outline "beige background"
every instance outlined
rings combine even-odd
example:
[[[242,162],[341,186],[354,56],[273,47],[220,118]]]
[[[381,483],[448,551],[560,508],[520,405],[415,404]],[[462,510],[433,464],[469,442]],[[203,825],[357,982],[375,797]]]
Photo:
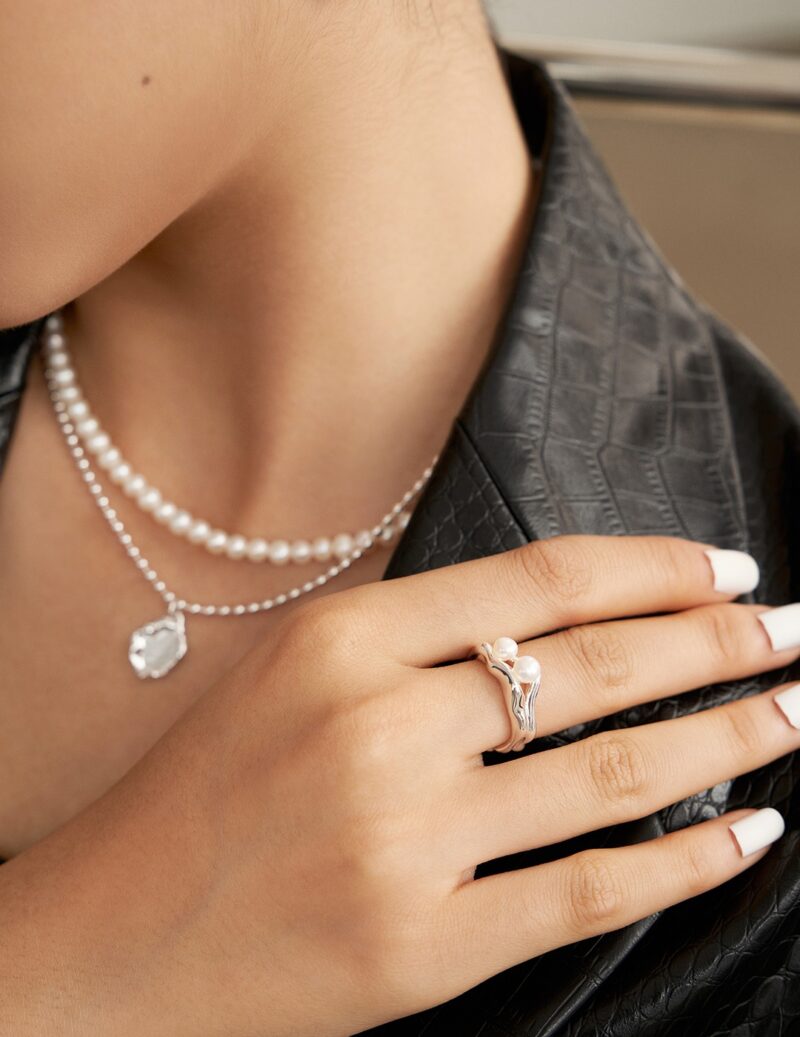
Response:
[[[581,37],[596,40],[619,40],[784,50],[800,52],[800,6],[796,0],[485,0],[485,4],[494,24],[506,35],[553,35],[571,38]]]
[[[768,356],[800,401],[800,112],[609,99],[579,98],[575,104],[590,134],[632,210],[692,290]]]

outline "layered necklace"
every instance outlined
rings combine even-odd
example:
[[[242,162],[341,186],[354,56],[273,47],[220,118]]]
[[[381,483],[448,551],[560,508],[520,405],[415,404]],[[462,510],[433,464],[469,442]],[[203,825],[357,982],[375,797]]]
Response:
[[[326,584],[374,549],[391,544],[411,519],[409,509],[431,477],[438,454],[415,482],[377,523],[356,532],[343,532],[310,540],[246,535],[221,529],[170,500],[127,461],[93,413],[79,384],[66,339],[61,311],[56,311],[45,319],[40,340],[42,365],[54,412],[66,444],[85,485],[123,550],[166,606],[166,613],[132,632],[127,652],[130,663],[139,678],[161,678],[169,672],[187,653],[186,615],[237,617],[270,610]],[[105,480],[134,501],[142,513],[188,543],[234,561],[292,567],[313,563],[331,563],[323,572],[272,597],[246,602],[212,604],[189,600],[170,589],[151,563],[140,551],[111,501]]]

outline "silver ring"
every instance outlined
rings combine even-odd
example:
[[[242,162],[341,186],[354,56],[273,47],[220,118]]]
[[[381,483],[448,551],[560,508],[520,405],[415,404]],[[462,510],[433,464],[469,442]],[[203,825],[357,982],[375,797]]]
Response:
[[[535,702],[541,682],[541,665],[534,656],[518,656],[518,644],[510,637],[500,637],[491,644],[483,642],[476,647],[475,656],[483,660],[488,670],[495,676],[501,687],[511,727],[509,738],[493,750],[497,752],[518,751],[534,738],[536,733]]]

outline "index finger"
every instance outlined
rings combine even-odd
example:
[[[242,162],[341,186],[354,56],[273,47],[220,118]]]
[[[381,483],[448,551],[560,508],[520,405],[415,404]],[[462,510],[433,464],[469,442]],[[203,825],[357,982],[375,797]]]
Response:
[[[754,589],[760,576],[757,561],[745,552],[715,548],[710,544],[667,535],[623,535],[566,534],[522,545],[507,552],[353,589],[375,623],[383,625],[377,631],[394,657],[410,665],[425,666],[460,659],[472,652],[477,642],[508,636],[520,642],[560,628],[604,619],[681,610],[701,604],[729,600]]]

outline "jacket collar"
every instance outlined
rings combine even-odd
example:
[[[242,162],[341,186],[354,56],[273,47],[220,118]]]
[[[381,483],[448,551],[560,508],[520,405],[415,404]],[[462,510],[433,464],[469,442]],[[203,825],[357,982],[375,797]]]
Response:
[[[502,551],[528,541],[562,533],[669,534],[712,542],[720,546],[747,550],[747,525],[725,388],[709,318],[627,209],[588,138],[564,88],[538,63],[501,49],[509,86],[532,158],[542,175],[538,204],[514,290],[490,356],[452,430],[448,444],[386,571],[387,578]]]
[[[389,562],[387,578],[504,550],[530,540],[570,532],[674,534],[746,549],[746,520],[722,378],[707,317],[624,205],[586,135],[563,86],[552,79],[541,64],[497,46],[536,175],[542,177],[537,206],[514,289],[490,354],[454,427],[435,472]],[[0,333],[0,471],[36,339],[45,317]]]

